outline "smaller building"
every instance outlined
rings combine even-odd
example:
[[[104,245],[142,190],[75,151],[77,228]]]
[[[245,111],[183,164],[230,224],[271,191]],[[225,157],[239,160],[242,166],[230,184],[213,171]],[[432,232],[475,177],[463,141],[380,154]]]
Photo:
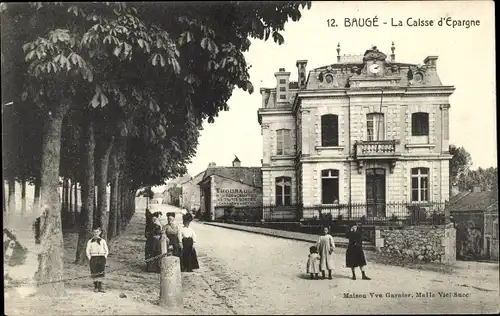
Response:
[[[203,171],[198,174],[190,179],[180,184],[182,188],[182,198],[181,207],[192,212],[200,210],[200,189],[198,184],[202,179],[204,175],[205,171]]]
[[[175,179],[169,180],[166,186],[166,188],[162,195],[164,196],[163,201],[167,204],[172,204],[170,205],[180,206],[182,201],[182,190],[181,183],[188,181],[193,178],[188,174],[186,174],[182,176]]]
[[[199,183],[200,191],[200,205],[202,214],[209,214],[212,221],[222,218],[230,210],[236,209],[249,211],[257,213],[261,209],[262,203],[262,175],[260,167],[242,167],[239,159],[236,156],[231,167],[218,167],[213,163],[210,164]],[[254,213],[255,217],[260,216]]]
[[[451,197],[448,207],[457,229],[457,259],[471,259],[473,260],[484,259],[499,260],[498,223],[498,191],[481,191],[477,187],[471,192],[463,192]]]

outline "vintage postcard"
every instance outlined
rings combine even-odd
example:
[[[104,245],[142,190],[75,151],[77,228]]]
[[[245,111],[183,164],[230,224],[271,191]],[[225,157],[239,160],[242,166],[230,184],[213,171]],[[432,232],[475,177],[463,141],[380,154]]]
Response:
[[[2,130],[4,255],[4,296],[6,315],[160,315],[179,314],[194,315],[443,314],[487,314],[499,312],[499,250],[494,1],[228,1],[222,2],[64,2],[0,3],[1,29]]]

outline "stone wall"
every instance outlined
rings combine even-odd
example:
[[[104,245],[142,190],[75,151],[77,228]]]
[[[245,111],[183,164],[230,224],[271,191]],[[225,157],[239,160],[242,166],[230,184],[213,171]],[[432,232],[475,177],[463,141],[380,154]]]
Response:
[[[438,226],[412,226],[399,229],[395,228],[393,229],[386,227],[377,227],[375,230],[375,245],[378,251],[385,256],[393,257],[396,260],[404,260],[426,262],[433,262],[437,263],[452,262],[456,260],[456,230],[450,225],[447,226],[442,225]]]

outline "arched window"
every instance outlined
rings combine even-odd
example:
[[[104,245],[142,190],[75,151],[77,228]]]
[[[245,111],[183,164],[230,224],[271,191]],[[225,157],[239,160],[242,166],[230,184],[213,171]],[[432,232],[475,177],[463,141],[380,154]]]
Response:
[[[335,146],[339,146],[338,129],[338,115],[328,114],[321,117],[321,131],[322,143],[321,141],[323,147]]]
[[[289,177],[278,177],[276,178],[275,179],[275,195],[276,205],[278,206],[282,206],[291,205],[291,178]]]
[[[384,140],[385,138],[385,125],[384,114],[382,113],[370,113],[368,114],[367,115],[367,140],[369,141]]]
[[[291,131],[288,129],[280,129],[278,130],[277,131],[277,155],[292,155],[292,146]]]
[[[339,199],[339,171],[334,169],[321,170],[322,190],[322,204],[333,204],[338,203]]]
[[[411,177],[412,199],[413,202],[424,202],[429,201],[429,168],[411,168]]]
[[[412,114],[412,136],[428,136],[429,134],[429,114],[424,112],[417,112]]]

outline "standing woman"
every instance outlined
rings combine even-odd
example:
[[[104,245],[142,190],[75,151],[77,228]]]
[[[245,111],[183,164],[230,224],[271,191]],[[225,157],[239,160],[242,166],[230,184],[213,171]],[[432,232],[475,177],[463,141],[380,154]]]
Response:
[[[358,223],[353,226],[347,234],[349,240],[348,247],[346,253],[346,266],[352,269],[352,279],[356,280],[355,268],[359,267],[361,271],[363,280],[369,280],[371,279],[365,275],[364,266],[366,266],[366,261],[363,249],[362,248],[362,232],[360,228]]]
[[[161,247],[162,229],[159,217],[161,213],[157,212],[152,215],[152,227],[148,234],[146,245],[146,260],[150,260],[146,264],[146,271],[160,273],[160,258],[158,257],[161,253]]]
[[[181,250],[182,246],[181,242],[180,229],[179,225],[175,223],[175,213],[173,212],[169,212],[165,215],[167,215],[167,219],[168,223],[165,226],[165,232],[168,239],[172,248],[172,255],[179,257],[181,256]]]
[[[329,229],[326,225],[323,229],[323,236],[319,237],[317,244],[317,248],[320,256],[320,270],[322,274],[322,279],[325,279],[325,271],[328,270],[328,277],[331,281],[332,277],[332,271],[334,268],[334,263],[333,252],[335,248],[334,239],[329,233]]]
[[[183,225],[180,229],[180,236],[182,245],[181,262],[181,271],[186,272],[191,272],[195,269],[199,269],[199,266],[196,251],[194,245],[196,242],[196,235],[190,224],[192,222],[193,218],[191,214],[188,213],[183,216]]]

